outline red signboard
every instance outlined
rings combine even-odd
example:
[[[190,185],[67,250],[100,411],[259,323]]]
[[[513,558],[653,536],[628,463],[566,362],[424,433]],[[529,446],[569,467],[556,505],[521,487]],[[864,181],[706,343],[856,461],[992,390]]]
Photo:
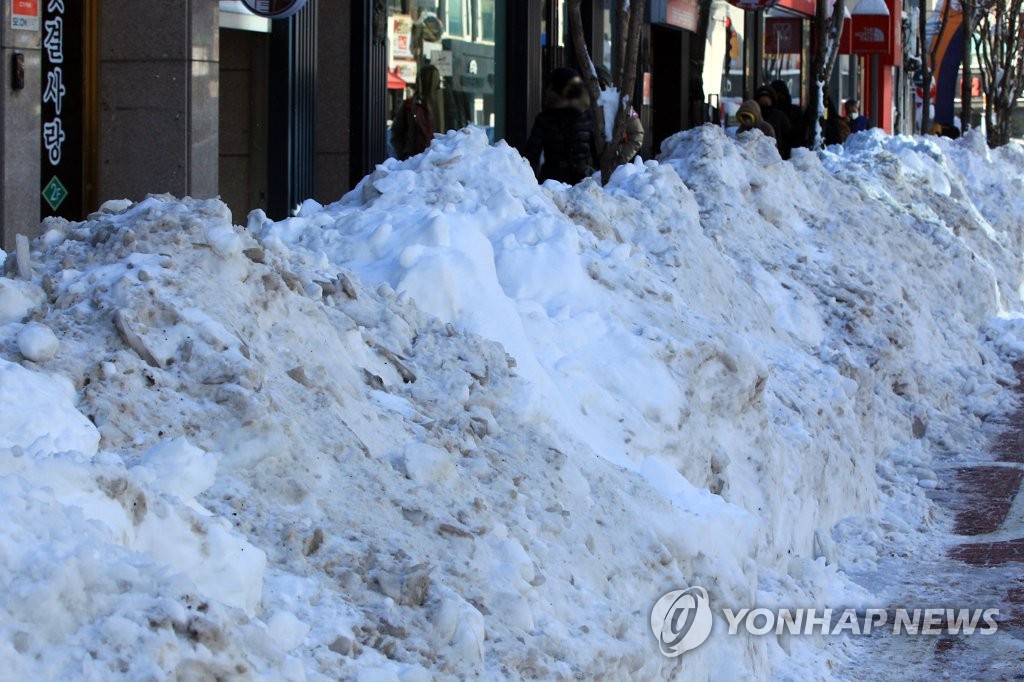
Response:
[[[852,23],[852,18],[848,16],[844,18],[840,40],[839,54],[844,55],[849,55],[853,54]]]
[[[39,28],[39,13],[38,0],[11,0],[11,27],[15,29],[37,31]]]
[[[886,0],[886,5],[889,10],[889,31],[891,38],[891,47],[882,60],[883,64],[891,66],[903,66],[902,23],[902,0]]]
[[[694,32],[698,29],[699,12],[697,0],[667,0],[666,15],[666,23],[672,25]]]
[[[802,44],[802,28],[803,20],[798,18],[782,17],[770,17],[765,19],[764,34],[764,54],[793,54],[801,52]]]
[[[874,54],[886,55],[892,50],[892,41],[890,16],[870,14],[854,14],[851,21],[852,52],[859,55]]]
[[[798,13],[807,17],[813,17],[815,13],[815,0],[779,0],[776,7],[786,9]]]

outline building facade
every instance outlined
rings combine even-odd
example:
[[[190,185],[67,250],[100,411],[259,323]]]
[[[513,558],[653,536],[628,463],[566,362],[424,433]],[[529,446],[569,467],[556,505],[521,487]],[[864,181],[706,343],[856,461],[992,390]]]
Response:
[[[36,235],[46,216],[83,219],[106,199],[141,199],[151,193],[223,198],[240,224],[251,209],[261,208],[274,218],[283,218],[307,197],[324,203],[336,200],[389,155],[389,125],[402,101],[412,95],[418,73],[429,66],[440,71],[445,129],[471,123],[484,127],[491,137],[521,148],[541,107],[545,73],[558,66],[574,64],[565,0],[307,0],[297,15],[273,20],[254,15],[238,0],[2,0],[1,44],[8,77],[0,97],[2,172],[0,227],[3,249],[13,250],[16,234]],[[762,62],[765,25],[776,44],[770,56],[789,55],[776,65],[797,92],[805,89],[810,0],[780,0],[773,12],[745,12],[716,1],[706,48],[697,38],[697,0],[650,0],[643,25],[633,101],[647,132],[642,155],[652,157],[667,136],[711,119],[730,87],[752,92],[769,61]],[[614,70],[618,0],[589,0],[582,3],[584,32],[595,62]],[[742,55],[729,54],[732,34],[751,36]],[[796,31],[797,37],[782,51],[783,29]]]

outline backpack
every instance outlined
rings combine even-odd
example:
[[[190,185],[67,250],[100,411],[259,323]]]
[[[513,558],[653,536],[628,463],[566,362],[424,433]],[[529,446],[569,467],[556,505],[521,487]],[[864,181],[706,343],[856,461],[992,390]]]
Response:
[[[392,125],[391,134],[391,141],[398,159],[403,160],[420,153],[428,148],[433,138],[433,127],[430,113],[426,106],[415,98],[409,98],[404,101]]]

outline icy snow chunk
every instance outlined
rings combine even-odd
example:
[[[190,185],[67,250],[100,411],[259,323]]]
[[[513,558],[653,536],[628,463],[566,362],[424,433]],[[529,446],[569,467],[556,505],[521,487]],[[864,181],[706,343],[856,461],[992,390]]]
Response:
[[[511,592],[498,592],[489,601],[489,606],[492,613],[500,614],[500,618],[510,627],[526,632],[532,631],[535,626],[533,614],[528,600],[520,594]]]
[[[44,291],[34,283],[0,277],[0,325],[21,321],[32,308],[43,303],[46,299]]]
[[[150,554],[157,560],[170,566],[188,576],[202,593],[227,605],[244,610],[250,616],[254,615],[261,598],[266,558],[265,553],[235,532],[226,520],[214,517],[204,518],[183,507],[175,507],[172,500],[150,497],[149,510],[136,528],[132,549]]]
[[[41,457],[53,452],[74,451],[90,456],[96,453],[99,441],[99,433],[93,424],[75,408],[75,391],[69,381],[59,376],[49,376],[30,371],[16,364],[0,359],[0,450],[20,447],[32,457]]]
[[[243,241],[241,236],[230,226],[213,224],[207,227],[206,232],[206,239],[208,244],[221,258],[229,259],[234,257],[241,253],[243,248]]]
[[[432,620],[434,627],[434,635],[441,645],[449,645],[452,656],[468,664],[477,665],[482,663],[484,654],[484,642],[486,630],[484,616],[473,606],[457,595],[453,594],[443,600],[437,609]]]
[[[281,611],[274,614],[267,623],[269,635],[283,651],[290,651],[300,646],[311,629],[309,625],[301,621],[292,613],[285,611]]]
[[[323,205],[311,198],[303,201],[299,206],[295,214],[298,217],[302,217],[313,216],[323,210]]]
[[[403,458],[406,472],[409,478],[418,483],[424,485],[443,482],[451,479],[456,475],[451,454],[445,451],[430,445],[414,441],[407,443],[404,449]]]
[[[192,445],[182,437],[156,444],[145,453],[139,466],[132,469],[155,488],[170,495],[176,496],[184,502],[192,501],[198,495],[214,484],[217,467],[217,456]]]
[[[17,341],[19,350],[26,359],[35,362],[45,362],[54,358],[59,350],[59,341],[51,329],[45,325],[37,323],[31,323],[24,326],[18,334]]]
[[[397,673],[391,669],[379,667],[365,667],[358,669],[355,678],[356,682],[403,682]]]
[[[99,208],[99,213],[113,214],[122,213],[128,210],[132,206],[133,202],[129,199],[125,198],[126,199],[114,199],[105,201]]]

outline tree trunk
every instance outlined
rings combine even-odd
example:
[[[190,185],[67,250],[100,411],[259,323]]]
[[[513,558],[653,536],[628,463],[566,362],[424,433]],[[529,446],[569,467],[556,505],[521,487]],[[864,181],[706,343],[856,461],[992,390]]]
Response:
[[[577,61],[581,66],[591,95],[602,182],[606,183],[618,162],[616,141],[623,138],[633,104],[633,95],[635,91],[641,32],[646,6],[646,0],[623,0],[618,9],[617,23],[620,29],[617,42],[614,47],[616,76],[614,85],[619,87],[619,101],[614,120],[611,124],[612,133],[610,144],[604,137],[609,123],[604,118],[604,112],[598,101],[601,93],[593,61],[585,43],[580,8],[582,0],[569,0],[569,15],[570,29]]]
[[[813,129],[806,133],[812,141],[812,149],[819,150],[823,148],[820,122],[825,113],[823,98],[825,89],[828,85],[838,52],[840,35],[845,7],[845,0],[836,0],[830,17],[828,13],[828,3],[821,1],[816,4],[813,28],[817,41],[812,62],[814,82],[809,94],[808,112],[815,112]]]
[[[569,0],[569,26],[577,63],[579,64],[592,102],[592,111],[595,123],[595,135],[598,154],[603,155],[606,146],[605,131],[607,123],[604,119],[604,111],[597,103],[601,92],[595,66],[587,48],[584,35],[581,11],[581,0]]]

